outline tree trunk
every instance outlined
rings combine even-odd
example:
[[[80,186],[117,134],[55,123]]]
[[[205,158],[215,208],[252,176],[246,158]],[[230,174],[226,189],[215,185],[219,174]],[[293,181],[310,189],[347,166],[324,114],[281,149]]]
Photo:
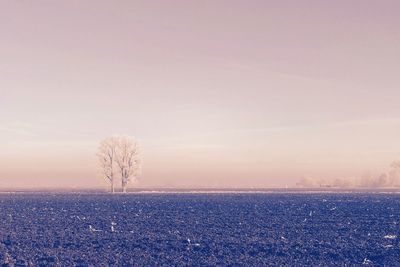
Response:
[[[127,182],[124,182],[123,180],[122,185],[122,192],[125,193],[127,192]]]
[[[111,193],[114,194],[115,193],[115,189],[114,184],[115,183],[111,182]]]

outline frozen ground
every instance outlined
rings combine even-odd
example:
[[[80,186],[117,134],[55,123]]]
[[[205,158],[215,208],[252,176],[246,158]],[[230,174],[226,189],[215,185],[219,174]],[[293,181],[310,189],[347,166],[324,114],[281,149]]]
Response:
[[[207,266],[218,265],[251,266],[279,265],[298,266],[379,265],[400,266],[400,195],[392,194],[161,194],[104,195],[98,194],[0,194],[0,263],[19,266],[33,265],[38,266],[102,266],[106,265],[125,266],[180,266],[184,265]]]

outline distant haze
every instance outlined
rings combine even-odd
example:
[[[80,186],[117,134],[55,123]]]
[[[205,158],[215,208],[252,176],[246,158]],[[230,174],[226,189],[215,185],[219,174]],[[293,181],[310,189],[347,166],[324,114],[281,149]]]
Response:
[[[132,186],[148,187],[271,187],[294,186],[302,176],[327,181],[354,179],[365,176],[376,177],[387,171],[393,161],[400,158],[400,0],[301,1],[227,1],[1,1],[0,6],[0,187],[103,187],[108,183],[97,174],[95,153],[100,140],[114,134],[128,134],[140,140],[143,161],[142,178]]]

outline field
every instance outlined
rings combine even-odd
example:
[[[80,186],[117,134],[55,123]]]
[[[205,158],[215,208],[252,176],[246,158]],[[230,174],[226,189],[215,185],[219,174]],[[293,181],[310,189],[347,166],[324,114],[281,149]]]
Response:
[[[250,266],[280,265],[295,266],[377,265],[400,266],[400,195],[392,194],[280,194],[137,194],[121,195],[93,194],[0,194],[0,263],[18,266],[162,266],[180,266],[184,265],[207,266],[219,265]]]

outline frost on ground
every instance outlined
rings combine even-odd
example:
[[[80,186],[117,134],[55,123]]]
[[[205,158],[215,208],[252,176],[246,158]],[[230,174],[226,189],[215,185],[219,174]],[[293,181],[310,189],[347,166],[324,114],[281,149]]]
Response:
[[[385,235],[384,238],[387,239],[396,239],[397,236],[395,235]]]
[[[295,266],[357,266],[361,265],[388,266],[400,266],[399,232],[400,212],[400,196],[393,195],[289,194],[208,194],[120,195],[111,197],[107,195],[66,195],[11,194],[0,196],[0,264],[19,266],[108,266],[129,266],[133,265],[148,266],[178,266],[187,265],[202,266],[229,265],[252,266],[278,265]]]

